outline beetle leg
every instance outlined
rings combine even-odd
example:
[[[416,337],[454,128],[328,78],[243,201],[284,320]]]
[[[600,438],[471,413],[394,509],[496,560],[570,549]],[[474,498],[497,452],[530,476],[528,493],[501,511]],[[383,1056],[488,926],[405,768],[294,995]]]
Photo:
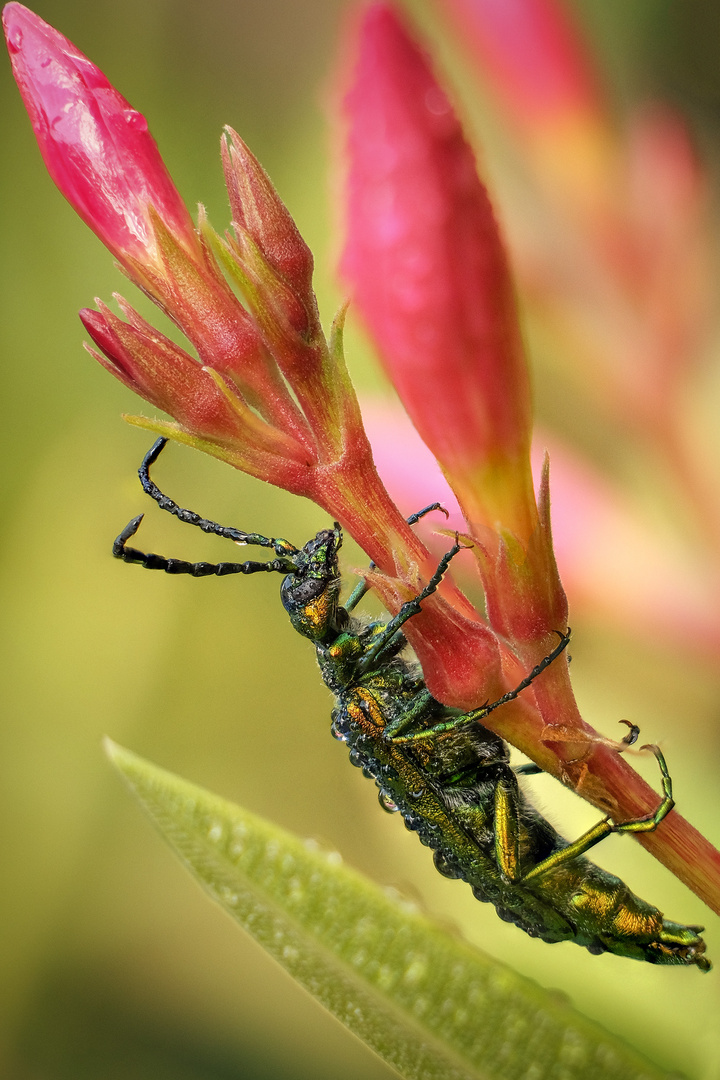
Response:
[[[508,772],[507,776],[497,782],[495,789],[494,843],[496,860],[503,876],[512,884],[521,879],[519,864],[519,802],[517,782],[512,772]]]
[[[560,641],[553,651],[537,664],[527,676],[513,689],[494,702],[439,723],[426,730],[404,736],[400,741],[406,741],[426,738],[445,733],[473,722],[481,721],[488,714],[500,706],[513,700],[537,678],[566,648],[570,640],[571,632],[569,627],[565,634],[556,631]]]
[[[531,762],[515,766],[512,768],[516,775],[521,775],[526,776],[542,774],[544,771],[540,766],[533,762]]]
[[[406,711],[384,727],[383,732],[384,737],[392,741],[401,733],[422,719],[429,703],[432,699],[430,692],[424,687],[412,700]]]
[[[561,850],[555,852],[528,872],[522,879],[523,883],[533,879],[586,852],[610,834],[626,832],[637,833],[654,831],[674,805],[672,789],[672,781],[663,754],[657,746],[649,744],[641,748],[652,750],[660,766],[663,794],[663,798],[655,811],[642,817],[617,824],[608,818],[598,823],[574,842]]]
[[[413,525],[429,513],[437,510],[441,511],[447,519],[449,516],[449,512],[441,503],[435,502],[414,513],[405,520],[408,525]]]
[[[366,579],[361,579],[357,584],[343,606],[347,613],[351,613],[369,590],[370,586]],[[369,568],[371,570],[375,569],[375,564],[371,562]]]
[[[348,613],[351,613],[370,588],[370,584],[363,578],[355,587],[343,606]],[[413,514],[406,520],[408,525],[413,525],[428,513],[438,510],[444,513],[446,517],[449,517],[449,513],[440,503],[436,502],[425,507],[421,510]],[[371,562],[368,570],[374,570],[376,566],[375,562]]]
[[[625,725],[630,729],[620,742],[623,744],[629,746],[634,744],[638,739],[640,732],[640,728],[635,724],[627,720],[623,719],[618,723]]]
[[[456,533],[456,542],[446,553],[441,560],[436,570],[423,590],[411,600],[404,603],[400,608],[398,612],[387,624],[382,632],[378,634],[372,646],[358,664],[358,670],[360,674],[372,669],[384,651],[391,647],[392,643],[404,624],[421,610],[422,601],[436,591],[451,561],[464,547],[459,542]]]
[[[571,635],[571,631],[569,627],[565,633],[555,632],[559,638],[559,643],[552,652],[542,659],[516,687],[492,703],[472,711],[469,715],[471,719],[479,720],[502,705],[518,697],[520,693],[530,685],[565,649],[569,643]]]

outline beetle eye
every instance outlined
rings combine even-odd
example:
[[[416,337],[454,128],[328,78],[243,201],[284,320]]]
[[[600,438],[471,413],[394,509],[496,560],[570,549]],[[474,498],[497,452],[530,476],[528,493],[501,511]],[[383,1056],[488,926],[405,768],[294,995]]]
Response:
[[[300,580],[292,574],[283,580],[281,588],[281,600],[287,611],[291,613],[304,607],[321,595],[326,587],[326,582],[321,578],[310,577]]]
[[[308,578],[297,585],[292,591],[292,596],[295,601],[304,605],[317,597],[322,593],[326,586],[326,581],[316,578]]]

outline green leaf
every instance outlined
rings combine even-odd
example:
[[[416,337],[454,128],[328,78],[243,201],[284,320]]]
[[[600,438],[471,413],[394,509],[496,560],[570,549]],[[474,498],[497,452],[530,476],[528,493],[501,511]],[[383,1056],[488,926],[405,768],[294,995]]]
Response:
[[[463,942],[448,935],[373,884],[341,864],[338,856],[325,854],[262,819],[108,742],[110,757],[162,833],[210,895],[248,931],[304,988],[403,1076],[415,1080],[498,1080],[525,1076],[534,1080],[585,1080],[658,1080],[669,1075],[549,992]]]

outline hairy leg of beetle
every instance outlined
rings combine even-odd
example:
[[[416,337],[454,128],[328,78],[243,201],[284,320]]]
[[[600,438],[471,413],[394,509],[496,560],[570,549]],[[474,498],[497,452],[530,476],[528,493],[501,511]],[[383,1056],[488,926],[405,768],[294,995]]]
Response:
[[[428,705],[432,700],[431,693],[426,689],[422,689],[414,698],[405,712],[386,725],[383,731],[383,736],[392,741],[396,735],[411,727],[424,719]]]
[[[435,572],[425,587],[417,596],[403,604],[398,612],[388,623],[384,629],[375,640],[374,644],[360,661],[358,665],[359,672],[363,673],[373,668],[384,651],[391,647],[394,639],[404,624],[421,610],[422,601],[436,591],[451,561],[464,546],[457,541],[442,558]]]
[[[494,702],[470,713],[472,719],[479,720],[502,705],[517,698],[522,691],[531,685],[534,680],[563,652],[569,643],[571,634],[569,626],[565,634],[555,631],[560,640],[555,649],[540,661],[524,679],[513,689]]]
[[[569,627],[565,635],[557,631],[560,641],[554,650],[549,654],[513,689],[494,702],[435,725],[424,731],[415,732],[399,737],[397,741],[405,741],[425,739],[453,730],[467,724],[479,721],[500,706],[513,700],[537,678],[566,648],[570,640],[571,632]],[[535,771],[523,766],[519,767],[527,773]]]
[[[625,735],[621,741],[623,745],[632,746],[637,740],[640,733],[640,728],[635,724],[622,718],[618,723],[627,726],[629,730],[627,735]]]
[[[355,587],[343,606],[348,613],[351,613],[370,588],[370,584],[363,578]],[[443,512],[447,518],[450,514],[441,504],[436,502],[425,507],[421,510],[413,514],[406,520],[408,525],[413,525],[423,517],[429,513],[437,510]],[[375,562],[371,562],[368,570],[374,570],[376,566]]]
[[[554,853],[523,876],[522,882],[529,881],[586,852],[610,834],[626,832],[635,833],[654,831],[675,804],[672,793],[672,781],[663,754],[656,745],[649,744],[641,748],[653,751],[660,767],[663,792],[663,798],[655,812],[636,819],[616,824],[609,818],[603,820],[589,830],[574,842],[560,851]]]

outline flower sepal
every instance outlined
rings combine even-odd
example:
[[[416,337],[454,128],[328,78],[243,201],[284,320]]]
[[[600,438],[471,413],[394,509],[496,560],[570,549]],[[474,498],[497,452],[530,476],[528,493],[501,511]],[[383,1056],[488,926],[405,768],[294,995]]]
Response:
[[[240,290],[253,316],[259,332],[267,348],[277,357],[281,367],[289,374],[295,369],[310,368],[317,362],[314,353],[325,348],[325,341],[317,312],[311,317],[295,292],[271,264],[251,233],[236,224],[234,237],[229,234],[223,239],[218,236],[207,223],[203,223],[203,232],[221,259],[224,268]]]
[[[404,624],[403,632],[414,650],[421,665],[425,683],[434,697],[446,704],[460,709],[469,710],[500,696],[504,691],[501,675],[501,656],[497,638],[491,629],[476,617],[471,618],[440,595],[436,594],[423,601],[421,610]],[[401,578],[370,571],[363,573],[389,611],[399,611],[403,604],[414,599],[422,589],[423,583],[415,566],[406,568]]]
[[[566,631],[568,615],[567,599],[561,583],[554,555],[550,518],[549,485],[549,461],[546,455],[538,497],[535,528],[526,540],[506,528],[477,527],[467,538],[476,557],[485,595],[488,621],[500,637],[512,642],[520,657],[526,662],[537,663],[547,649],[549,637]]]

